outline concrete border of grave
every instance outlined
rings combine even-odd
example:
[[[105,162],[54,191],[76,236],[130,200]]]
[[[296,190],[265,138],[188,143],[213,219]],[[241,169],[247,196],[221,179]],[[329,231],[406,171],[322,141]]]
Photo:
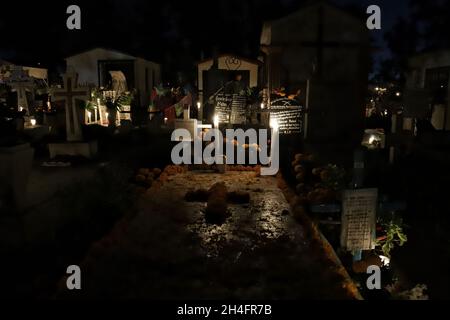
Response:
[[[14,208],[20,210],[24,208],[25,204],[24,198],[26,194],[26,189],[31,172],[34,154],[34,150],[28,142],[24,144],[17,145],[10,147],[0,147],[0,193],[2,200],[10,201]],[[0,207],[4,205],[1,202]]]
[[[92,141],[86,141],[74,142],[52,143],[48,144],[49,148],[50,158],[52,159],[58,156],[84,156],[85,158],[92,159],[97,155],[98,151],[98,143],[96,139]]]

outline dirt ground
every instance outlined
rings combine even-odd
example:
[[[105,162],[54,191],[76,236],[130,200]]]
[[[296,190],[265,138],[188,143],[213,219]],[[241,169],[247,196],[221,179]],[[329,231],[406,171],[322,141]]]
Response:
[[[336,270],[336,266],[326,262],[321,252],[311,244],[303,228],[293,218],[288,204],[274,177],[257,177],[254,172],[228,172],[224,174],[190,172],[169,177],[160,189],[152,188],[141,200],[139,213],[132,220],[122,220],[109,235],[93,245],[82,265],[82,291],[70,292],[64,289],[65,282],[62,278],[59,297],[98,298],[191,299],[235,298],[240,299],[346,299],[351,298],[343,283],[344,279]],[[209,224],[205,220],[205,202],[188,202],[184,199],[186,192],[200,188],[209,189],[214,183],[224,181],[229,191],[249,191],[250,203],[227,205],[230,215],[222,225]]]

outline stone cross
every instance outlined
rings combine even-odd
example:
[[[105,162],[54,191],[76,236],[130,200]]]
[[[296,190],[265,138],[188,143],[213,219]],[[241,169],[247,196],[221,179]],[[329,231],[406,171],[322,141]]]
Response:
[[[323,4],[318,7],[317,37],[317,41],[304,41],[299,44],[304,47],[309,47],[316,48],[317,51],[316,56],[316,66],[317,78],[322,79],[324,72],[324,67],[323,69],[324,61],[324,57],[325,49],[330,48],[356,48],[360,46],[357,42],[349,41],[331,41],[325,40],[326,31],[324,30],[325,22],[324,24],[325,13],[325,9]]]
[[[66,121],[66,125],[67,141],[78,141],[82,140],[82,134],[79,116],[79,113],[77,109],[76,100],[88,100],[90,97],[88,88],[78,88],[77,79],[77,73],[67,73],[63,76],[64,82],[64,88],[59,89],[55,89],[53,93],[54,101],[65,101]]]
[[[33,93],[33,90],[35,86],[33,79],[27,74],[29,73],[20,68],[14,68],[11,73],[11,76],[7,79],[7,84],[11,87],[12,91],[17,93],[17,104],[18,108],[23,108],[26,112],[27,115],[29,115],[29,106],[26,93],[29,92]]]

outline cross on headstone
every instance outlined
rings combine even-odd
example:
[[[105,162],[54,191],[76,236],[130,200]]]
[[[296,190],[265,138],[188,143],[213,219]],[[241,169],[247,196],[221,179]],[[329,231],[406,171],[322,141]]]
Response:
[[[64,82],[64,88],[59,89],[55,89],[53,93],[54,101],[65,101],[66,123],[67,141],[78,141],[82,140],[82,135],[81,128],[78,111],[77,109],[76,100],[88,100],[90,96],[88,89],[78,88],[77,81],[77,73],[67,73],[63,76]]]
[[[317,75],[320,79],[323,75],[323,65],[324,49],[327,48],[350,47],[357,47],[361,45],[356,42],[346,41],[326,41],[324,38],[324,22],[325,24],[324,18],[325,14],[324,13],[324,6],[320,5],[318,8],[318,12],[317,41],[302,41],[299,46],[308,47],[317,47],[317,54],[316,52],[317,59]]]
[[[20,68],[14,68],[11,73],[11,76],[7,79],[7,84],[11,87],[12,91],[17,93],[17,106],[23,108],[26,112],[29,116],[29,106],[27,98],[27,92],[32,92],[34,87],[34,83],[33,78],[30,77],[27,72]]]

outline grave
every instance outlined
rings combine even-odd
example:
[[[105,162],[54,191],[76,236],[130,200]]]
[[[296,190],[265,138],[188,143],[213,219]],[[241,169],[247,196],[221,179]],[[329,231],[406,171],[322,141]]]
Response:
[[[220,123],[225,124],[235,125],[246,124],[247,116],[247,104],[246,97],[236,94],[224,94],[222,93],[215,96],[215,103],[214,114],[217,116]]]
[[[360,143],[363,132],[364,116],[364,99],[367,88],[368,42],[367,29],[364,22],[351,14],[326,2],[309,2],[299,10],[279,19],[264,23],[260,39],[261,49],[264,54],[264,63],[265,85],[271,93],[284,87],[290,94],[299,91],[305,107],[304,134],[305,142],[317,153],[335,152],[336,147],[340,149],[335,153],[342,153],[342,147],[346,147],[350,150]]]
[[[11,71],[11,76],[7,79],[6,83],[11,87],[11,91],[17,93],[17,105],[18,111],[25,110],[26,114],[26,124],[30,124],[30,107],[34,99],[34,91],[36,87],[35,83],[33,78],[29,76],[28,72],[24,70],[20,67],[16,67]]]
[[[353,190],[347,190],[343,191],[342,219],[341,242],[341,246],[349,251],[370,250],[375,248],[376,215],[378,191],[377,189],[357,189]]]
[[[290,135],[295,134],[299,135],[303,133],[304,129],[304,108],[298,101],[290,99],[278,99],[271,101],[270,110],[270,121],[275,120],[277,121],[280,134],[285,135]]]
[[[198,84],[200,105],[199,108],[199,120],[202,120],[204,111],[203,108],[207,103],[209,98],[232,79],[239,75],[240,75],[242,84],[250,88],[257,87],[259,82],[258,77],[259,69],[261,62],[257,60],[253,60],[233,55],[226,54],[216,55],[212,58],[206,59],[197,64],[198,74],[197,80]]]
[[[84,88],[79,88],[77,82],[77,73],[67,73],[63,76],[64,82],[64,88],[54,90],[53,96],[55,101],[64,100],[65,102],[66,128],[66,142],[58,143],[50,143],[49,146],[50,158],[54,158],[59,155],[64,156],[83,156],[87,158],[92,158],[96,155],[98,147],[97,145],[97,141],[83,141],[81,126],[81,119],[79,109],[76,102],[78,100],[86,100],[90,98],[89,90]]]

